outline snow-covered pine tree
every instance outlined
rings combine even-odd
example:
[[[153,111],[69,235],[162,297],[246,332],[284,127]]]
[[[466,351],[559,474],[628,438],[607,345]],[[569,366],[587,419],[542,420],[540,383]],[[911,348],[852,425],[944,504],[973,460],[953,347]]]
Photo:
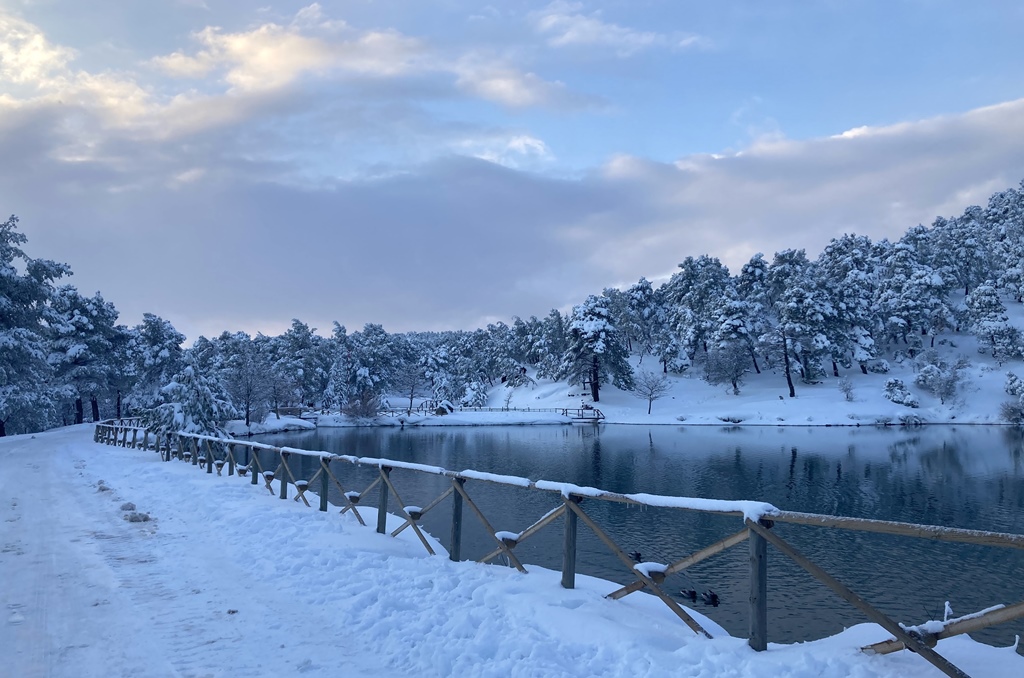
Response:
[[[611,321],[609,312],[601,298],[591,295],[584,303],[574,307],[569,324],[569,344],[564,356],[558,378],[589,384],[593,401],[599,403],[600,385],[610,379],[615,386],[624,390],[631,390],[633,386],[632,369],[628,362],[625,347],[617,330]]]
[[[218,339],[223,355],[223,361],[218,372],[235,408],[243,418],[248,428],[253,422],[262,423],[269,412],[272,392],[271,383],[271,361],[263,351],[264,345],[253,341],[248,334],[241,332],[233,334],[226,332]]]
[[[559,371],[563,357],[568,346],[566,321],[557,309],[553,309],[541,323],[541,332],[536,344],[535,350],[539,357],[537,376],[544,378],[554,378]]]
[[[228,395],[219,380],[200,374],[194,357],[188,354],[184,360],[184,368],[160,389],[161,402],[143,412],[142,416],[146,427],[166,435],[181,432],[222,437],[228,435],[223,427],[224,423],[238,414],[231,402]]]
[[[825,332],[832,347],[833,376],[838,376],[837,364],[849,365],[850,361],[857,363],[863,374],[867,373],[867,363],[877,356],[877,348],[873,336],[879,324],[873,303],[876,275],[871,242],[867,237],[847,234],[831,241],[819,257],[814,268],[815,281],[818,288],[824,292],[836,313],[825,326]]]
[[[121,368],[117,363],[116,344],[123,338],[122,329],[116,326],[118,313],[112,304],[105,301],[99,293],[90,298],[81,297],[75,287],[68,285],[57,289],[52,300],[53,320],[50,324],[50,351],[48,360],[54,368],[57,383],[67,386],[73,401],[75,423],[82,423],[84,419],[83,399],[88,398],[91,404],[92,421],[100,420],[99,400],[109,400]]]
[[[125,401],[136,410],[150,409],[162,401],[161,388],[172,380],[173,376],[180,372],[183,362],[183,350],[180,345],[185,341],[184,335],[177,331],[170,322],[147,312],[143,317],[143,322],[132,329],[129,333],[129,352],[132,358],[134,378],[134,384]]]
[[[682,343],[688,357],[693,361],[699,349],[705,355],[708,349],[708,340],[715,327],[717,306],[725,289],[729,283],[729,270],[716,258],[702,255],[696,258],[688,257],[679,265],[680,270],[675,273],[665,285],[667,297],[670,301],[670,323]]]
[[[993,275],[992,266],[992,256],[988,246],[988,240],[983,228],[984,214],[980,207],[971,206],[960,216],[949,220],[938,218],[932,226],[932,240],[934,244],[932,266],[951,287],[954,283],[964,289],[964,294],[969,294],[973,288]]]
[[[885,331],[892,342],[901,341],[905,344],[909,343],[909,338],[919,333],[935,335],[950,323],[952,314],[946,302],[946,287],[940,276],[930,267],[919,262],[914,246],[904,242],[894,244],[884,264],[877,291],[877,301]]]
[[[69,266],[51,261],[27,257],[19,246],[26,242],[26,236],[17,231],[18,218],[12,215],[6,222],[0,223],[0,437],[8,434],[42,430],[60,421],[56,418],[57,405],[66,392],[52,382],[52,369],[47,360],[48,350],[45,337],[48,324],[58,320],[52,314],[50,303],[54,290],[54,281],[70,273]]]
[[[748,307],[746,303],[738,298],[733,288],[729,287],[719,305],[717,326],[711,337],[711,345],[705,366],[705,379],[709,384],[730,383],[734,394],[738,395],[743,375],[750,371],[751,365],[757,370],[757,363],[754,351],[754,340],[749,331],[747,320]]]
[[[994,281],[989,280],[975,287],[964,299],[966,314],[971,331],[978,337],[980,351],[988,350],[1001,365],[1005,360],[1020,356],[1020,332],[1009,324],[1006,310],[999,297]]]

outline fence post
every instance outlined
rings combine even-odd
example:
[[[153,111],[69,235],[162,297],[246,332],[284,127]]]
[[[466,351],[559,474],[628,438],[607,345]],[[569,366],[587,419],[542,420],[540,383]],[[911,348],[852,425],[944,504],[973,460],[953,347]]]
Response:
[[[281,451],[280,455],[282,470],[280,481],[281,485],[279,498],[283,500],[287,498],[287,478],[290,470],[287,468],[288,458],[288,453]]]
[[[213,448],[209,440],[204,440],[204,445],[206,449],[206,470],[207,474],[212,474],[213,470],[214,455]]]
[[[246,447],[249,450],[248,463],[250,470],[250,474],[251,478],[250,483],[252,485],[258,485],[257,472],[258,465],[256,461],[256,456],[258,452],[256,447],[250,445]]]
[[[235,455],[234,457],[235,443],[228,443],[228,476],[234,475],[235,469]]]
[[[376,532],[383,534],[387,532],[386,525],[388,494],[388,485],[385,481],[380,484],[380,490]],[[380,473],[384,478],[388,478],[392,467],[380,466]]]
[[[563,559],[561,585],[564,589],[575,589],[575,574],[577,531],[577,514],[568,507],[569,502],[579,503],[580,498],[573,495],[562,498],[566,504],[563,540]]]
[[[330,458],[320,457],[321,468],[321,482],[320,495],[319,510],[325,513],[328,509],[329,475],[329,466]]]
[[[748,530],[750,576],[749,617],[749,633],[748,644],[754,651],[766,651],[768,639],[767,618],[767,542],[763,537],[752,530]],[[772,521],[761,519],[760,523],[766,527],[771,527]]]
[[[456,490],[453,494],[452,516],[449,555],[450,560],[457,561],[461,560],[462,532],[463,508],[463,498],[461,493]],[[451,481],[461,487],[465,484],[465,479],[461,478],[455,478]]]
[[[192,450],[192,465],[194,466],[198,465],[198,461],[199,453],[198,443],[195,438],[188,438],[191,444]]]

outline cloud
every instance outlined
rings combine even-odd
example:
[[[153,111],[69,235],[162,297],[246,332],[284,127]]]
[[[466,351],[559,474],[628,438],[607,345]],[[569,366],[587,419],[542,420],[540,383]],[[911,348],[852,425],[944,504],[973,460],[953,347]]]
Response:
[[[710,46],[710,41],[702,36],[678,33],[669,34],[647,31],[639,31],[601,20],[600,13],[584,14],[582,3],[569,2],[557,0],[542,10],[531,13],[531,18],[537,32],[548,36],[548,44],[554,47],[589,46],[609,48],[619,57],[627,57],[645,49],[658,48],[683,49]]]
[[[555,159],[553,154],[543,140],[525,133],[499,133],[489,135],[479,135],[458,141],[452,148],[461,155],[465,155],[489,161],[510,168],[540,169]]]
[[[418,41],[393,31],[371,31],[350,40],[332,41],[301,34],[299,27],[308,25],[311,17],[307,16],[299,23],[289,26],[267,23],[247,32],[225,33],[217,27],[207,27],[192,36],[202,47],[193,55],[177,52],[153,59],[153,65],[169,75],[181,78],[201,78],[216,70],[223,70],[223,79],[234,91],[252,91],[276,89],[290,84],[305,74],[324,75],[339,72],[380,77],[392,77],[414,69],[423,49]]]
[[[19,85],[30,84],[46,86],[63,76],[67,65],[76,55],[73,49],[51,44],[36,26],[12,16],[0,12],[0,81]]]
[[[579,179],[559,179],[501,165],[502,157],[528,165],[550,152],[542,141],[526,133],[490,134],[456,149],[463,154],[496,155],[489,161],[453,156],[359,179],[304,185],[280,180],[295,168],[238,154],[216,135],[194,143],[107,140],[85,160],[64,159],[52,152],[74,137],[55,107],[42,106],[0,118],[0,153],[22,161],[0,165],[0,202],[21,216],[32,254],[71,262],[80,289],[101,289],[133,323],[146,311],[163,314],[190,334],[231,329],[280,331],[294,316],[326,329],[335,318],[351,327],[378,321],[391,330],[473,327],[489,318],[536,314],[575,303],[606,286],[669,275],[686,255],[717,255],[735,271],[754,253],[803,246],[814,257],[831,238],[849,231],[894,239],[912,225],[956,212],[1024,179],[1024,104],[1021,100],[966,113],[815,139],[760,141],[732,154],[687,156],[672,164],[621,155]],[[188,276],[173,275],[187,265]]]
[[[351,327],[379,321],[391,330],[473,327],[489,319],[545,313],[552,307],[566,307],[608,286],[669,275],[685,256],[706,253],[722,258],[734,271],[755,252],[805,246],[813,257],[831,238],[849,230],[892,239],[914,224],[957,212],[1024,178],[1024,99],[954,115],[879,127],[864,127],[806,141],[759,133],[736,151],[686,156],[670,164],[622,154],[572,179],[554,177],[556,145],[532,129],[445,118],[435,112],[467,95],[513,109],[594,105],[560,83],[547,80],[503,54],[440,51],[425,42],[396,32],[355,30],[311,6],[297,15],[237,32],[211,27],[193,34],[194,45],[150,63],[175,79],[142,80],[157,70],[92,72],[76,66],[74,50],[54,44],[32,25],[1,15],[0,156],[17,160],[0,164],[0,206],[21,216],[31,255],[68,261],[76,272],[75,284],[88,293],[100,288],[132,324],[146,311],[164,315],[191,336],[228,329],[280,332],[295,316],[325,330],[335,318]]]
[[[512,108],[549,107],[578,107],[584,105],[585,99],[570,93],[563,83],[546,81],[534,73],[520,71],[512,68],[489,64],[464,64],[457,68],[461,72],[456,84],[463,90],[484,99]]]

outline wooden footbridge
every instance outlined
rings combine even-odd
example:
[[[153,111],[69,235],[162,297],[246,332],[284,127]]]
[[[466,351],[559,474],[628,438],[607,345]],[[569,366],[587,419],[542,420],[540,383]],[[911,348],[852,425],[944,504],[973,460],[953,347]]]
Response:
[[[657,597],[693,632],[711,639],[711,634],[661,587],[667,577],[747,541],[749,556],[749,645],[758,652],[767,649],[768,549],[769,544],[892,635],[862,649],[866,652],[882,654],[909,649],[949,676],[962,677],[968,675],[934,650],[938,640],[1024,617],[1024,601],[992,606],[972,615],[918,626],[902,626],[808,558],[781,535],[788,524],[1020,550],[1024,549],[1024,535],[786,511],[761,502],[729,501],[642,494],[623,494],[563,483],[471,471],[454,472],[437,467],[377,458],[330,454],[192,434],[160,434],[145,430],[136,418],[97,423],[94,440],[99,443],[159,452],[163,461],[182,460],[209,474],[240,477],[286,500],[290,492],[307,506],[317,493],[319,511],[329,511],[328,494],[334,486],[342,498],[341,513],[350,513],[365,527],[360,508],[373,502],[377,510],[376,531],[385,534],[388,509],[405,521],[391,533],[392,537],[410,528],[429,554],[435,553],[419,524],[424,515],[446,504],[450,510],[449,559],[461,561],[464,512],[467,506],[493,541],[493,549],[478,560],[489,563],[500,556],[524,574],[527,570],[514,551],[519,544],[560,520],[562,527],[562,587],[574,588],[577,569],[577,534],[579,523],[590,529],[636,581],[606,594],[612,600],[643,590]],[[672,562],[637,564],[594,518],[597,501],[625,507],[648,507],[731,516],[739,520],[741,529]],[[489,483],[530,492],[541,506],[539,518],[519,531],[500,531],[474,501],[469,491],[479,483]],[[423,507],[406,504],[401,495],[417,495],[425,476],[445,477],[447,488]],[[311,457],[317,470],[308,478],[295,478],[288,464],[293,455]],[[362,489],[352,488],[349,470],[357,467],[373,470],[373,480]]]

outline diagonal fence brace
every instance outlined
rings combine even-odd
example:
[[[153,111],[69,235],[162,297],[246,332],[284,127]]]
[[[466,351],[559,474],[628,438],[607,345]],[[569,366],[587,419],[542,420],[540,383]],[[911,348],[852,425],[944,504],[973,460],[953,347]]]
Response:
[[[758,523],[747,518],[745,523],[749,529],[769,542],[798,565],[831,589],[838,595],[865,614],[870,619],[887,630],[910,649],[917,653],[945,674],[953,678],[970,678],[967,674],[929,647],[903,630],[901,626],[866,602],[861,597],[807,558],[786,542]]]
[[[565,504],[619,559],[648,589],[658,597],[692,630],[696,633],[711,639],[711,635],[675,601],[670,597],[649,577],[635,568],[633,562],[629,557],[604,531],[593,519],[582,510],[577,502],[566,502]]]

